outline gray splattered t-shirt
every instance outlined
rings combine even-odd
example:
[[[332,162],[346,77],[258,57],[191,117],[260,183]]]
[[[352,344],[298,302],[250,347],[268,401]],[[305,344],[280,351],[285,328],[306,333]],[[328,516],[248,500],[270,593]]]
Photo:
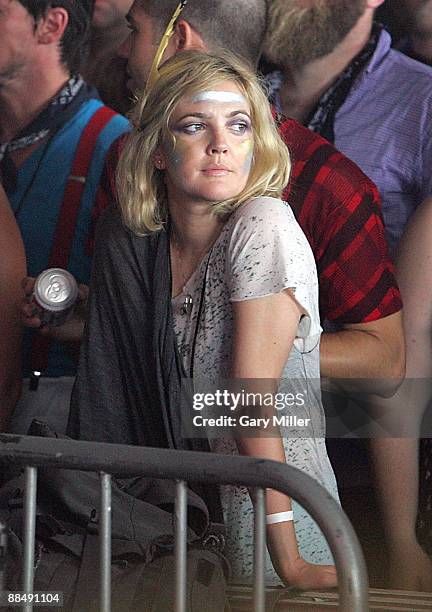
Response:
[[[231,215],[214,245],[184,287],[182,293],[172,300],[177,341],[186,370],[190,370],[190,363],[201,298],[203,303],[196,338],[193,368],[194,376],[202,380],[214,381],[220,378],[229,378],[231,363],[232,331],[232,302],[263,297],[290,288],[304,311],[289,358],[285,366],[279,392],[302,394],[306,399],[303,407],[295,406],[295,415],[310,419],[309,427],[298,429],[279,427],[283,438],[287,463],[300,469],[319,481],[333,497],[338,498],[335,478],[326,451],[324,436],[325,426],[319,383],[319,344],[321,331],[318,308],[318,280],[312,251],[289,206],[280,200],[268,197],[258,197],[244,204]],[[249,495],[245,487],[222,486],[221,495],[227,530],[227,553],[232,565],[234,580],[246,580],[252,576],[253,552],[253,510]],[[308,561],[318,563],[332,563],[332,557],[321,531],[309,515],[293,501],[296,534],[302,556]],[[213,451],[228,454],[238,454],[234,439],[217,438],[209,440]],[[266,573],[268,583],[279,582],[268,555]],[[184,312],[183,306],[187,296],[192,298],[192,306]],[[281,414],[290,414],[290,408],[286,407]]]

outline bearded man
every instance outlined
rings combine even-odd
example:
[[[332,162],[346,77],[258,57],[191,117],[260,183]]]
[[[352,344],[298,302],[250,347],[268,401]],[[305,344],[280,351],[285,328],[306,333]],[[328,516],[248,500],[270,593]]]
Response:
[[[119,46],[127,36],[129,32],[125,17],[132,3],[132,0],[94,0],[94,8],[91,31],[90,50],[87,61],[82,70],[85,80],[96,88],[105,104],[122,114],[126,113],[131,105],[131,97],[126,85],[126,62],[117,56],[116,51]]]
[[[419,204],[432,193],[432,140],[429,135],[432,115],[432,70],[392,49],[390,35],[374,22],[374,13],[384,0],[270,0],[270,22],[265,45],[265,55],[282,69],[269,75],[270,95],[278,110],[297,120],[334,143],[338,149],[354,160],[375,183],[381,192],[386,233],[393,254],[407,220]]]
[[[96,218],[107,200],[102,174],[107,152],[114,140],[128,129],[127,121],[103,105],[94,89],[88,86],[80,76],[83,58],[86,53],[91,16],[89,3],[72,0],[0,0],[0,173],[2,183],[21,232],[25,249],[28,273],[34,277],[49,267],[65,267],[81,283],[88,283],[92,264],[92,240]],[[72,343],[50,331],[45,335],[28,330],[23,340],[23,392],[10,421],[10,431],[26,433],[33,418],[40,415],[58,431],[64,430],[76,366],[71,350],[76,353],[79,346],[79,337]],[[3,420],[7,423],[9,415],[3,415]]]

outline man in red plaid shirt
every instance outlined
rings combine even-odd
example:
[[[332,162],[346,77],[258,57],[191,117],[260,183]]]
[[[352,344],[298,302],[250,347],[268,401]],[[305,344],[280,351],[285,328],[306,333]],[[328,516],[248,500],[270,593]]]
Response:
[[[320,136],[302,127],[294,120],[280,118],[279,129],[290,150],[293,165],[290,182],[284,193],[284,199],[289,202],[311,245],[316,261],[319,278],[321,320],[326,330],[333,327],[339,331],[322,334],[321,344],[321,375],[335,378],[387,378],[387,383],[375,390],[379,392],[391,392],[403,375],[404,367],[404,346],[401,322],[401,301],[384,236],[379,193],[375,186],[358,167]]]
[[[292,120],[277,118],[282,135],[290,150],[292,161],[292,177],[283,196],[290,204],[311,245],[315,257],[319,275],[321,320],[326,328],[333,326],[338,330],[321,335],[321,376],[336,378],[380,379],[374,391],[385,394],[390,393],[397,387],[404,373],[404,345],[401,318],[401,302],[384,236],[379,194],[373,183],[349,160],[325,140]],[[190,0],[177,22],[164,59],[182,50],[195,48],[216,52],[226,48],[252,63],[257,63],[266,26],[266,8],[264,0],[237,0],[234,4],[222,0]],[[132,33],[119,50],[128,60],[129,86],[138,90],[143,88],[161,37],[177,5],[177,0],[135,0],[127,17]],[[115,167],[122,142],[116,142],[107,171],[107,179],[113,188]]]

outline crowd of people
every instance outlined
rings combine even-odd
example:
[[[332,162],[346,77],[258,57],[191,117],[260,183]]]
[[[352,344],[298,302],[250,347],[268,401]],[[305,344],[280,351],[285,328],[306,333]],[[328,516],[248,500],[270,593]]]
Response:
[[[283,408],[310,423],[303,429],[278,426],[267,436],[252,437],[233,430],[231,437],[207,431],[204,446],[210,452],[255,456],[286,462],[313,476],[342,506],[357,525],[350,492],[362,464],[355,440],[326,440],[325,404],[336,401],[351,412],[368,407],[374,416],[384,414],[391,435],[374,436],[358,450],[368,456],[366,487],[374,491],[382,525],[379,546],[388,548],[388,575],[371,579],[398,588],[432,591],[431,443],[421,439],[421,422],[430,402],[432,296],[427,266],[430,258],[429,222],[432,212],[432,69],[427,64],[429,38],[432,34],[432,2],[399,1],[397,10],[409,13],[397,51],[376,13],[388,5],[381,0],[344,0],[304,3],[297,0],[188,0],[87,0],[0,0],[0,277],[0,364],[0,431],[25,434],[36,417],[57,433],[81,440],[179,448],[195,448],[180,432],[185,406],[178,407],[182,379],[191,379],[196,391],[204,384],[244,384],[251,393],[306,395],[304,405]],[[270,490],[266,498],[268,555],[265,575],[269,583],[281,582],[304,589],[334,587],[338,583],[332,556],[317,524],[296,502]],[[216,496],[204,497],[211,515],[224,521],[233,579],[246,582],[252,576],[252,503],[247,489],[222,486]],[[66,323],[57,327],[43,324],[32,299],[35,279],[45,268],[66,268],[79,283],[79,305]],[[242,408],[272,414],[274,407],[247,405]],[[259,60],[269,73],[257,77]],[[350,392],[362,393],[362,408]]]

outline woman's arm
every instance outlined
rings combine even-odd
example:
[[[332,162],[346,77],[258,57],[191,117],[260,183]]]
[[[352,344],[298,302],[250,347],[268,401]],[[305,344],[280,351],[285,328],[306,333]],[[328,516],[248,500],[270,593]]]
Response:
[[[6,431],[10,416],[19,397],[21,386],[21,326],[18,310],[16,305],[21,295],[21,280],[26,274],[26,263],[24,249],[20,233],[3,188],[0,184],[0,339],[0,431]]]
[[[410,430],[404,438],[382,438],[371,441],[377,484],[377,490],[390,552],[390,583],[399,588],[432,591],[432,563],[417,542],[415,532],[418,498],[418,474],[419,470],[418,441],[422,416],[430,398],[429,381],[432,375],[432,199],[428,199],[418,208],[406,230],[400,245],[397,263],[397,277],[404,303],[403,318],[407,351],[406,380],[394,397],[388,400],[398,425]]]
[[[257,385],[260,392],[276,392],[276,381],[281,375],[293,344],[302,310],[288,289],[280,293],[257,299],[233,302],[234,327],[232,367],[231,374],[233,378],[249,379],[252,386],[248,391],[257,392]],[[299,555],[293,522],[282,522],[267,527],[267,541],[273,563],[280,577],[288,583],[304,589],[328,587],[336,585],[336,572],[333,566],[322,566],[306,563]],[[249,438],[241,437],[236,440],[241,454],[286,462],[283,444],[277,428],[273,437]],[[291,500],[279,492],[268,490],[267,495],[266,510],[268,514],[291,510]],[[268,379],[268,387],[263,389],[264,379]]]

